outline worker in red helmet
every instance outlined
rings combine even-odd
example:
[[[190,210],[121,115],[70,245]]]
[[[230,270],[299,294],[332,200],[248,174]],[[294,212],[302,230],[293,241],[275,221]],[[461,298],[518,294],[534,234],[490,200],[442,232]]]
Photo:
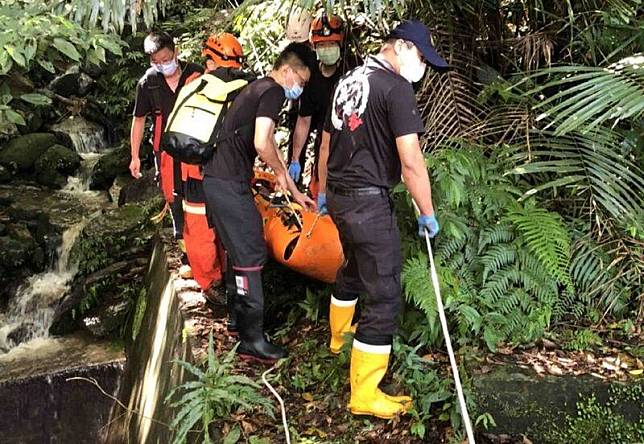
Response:
[[[341,63],[342,47],[344,39],[344,24],[341,18],[335,15],[329,15],[323,11],[312,21],[309,34],[309,40],[316,54],[318,62],[317,69],[312,74],[311,81],[307,84],[300,100],[298,118],[294,129],[292,149],[289,165],[289,174],[295,182],[301,183],[303,170],[306,163],[306,147],[312,130],[316,131],[310,188],[315,199],[317,192],[317,160],[324,121],[331,98],[332,91],[339,78],[345,73]]]
[[[206,201],[203,189],[203,179],[202,166],[182,163],[182,176],[184,192],[183,208],[185,221],[183,234],[188,257],[192,270],[193,277],[202,289],[207,300],[213,303],[215,290],[225,277],[226,283],[226,296],[228,312],[228,333],[235,335],[237,331],[234,301],[236,289],[232,266],[227,260],[222,244],[215,231],[206,207]],[[206,73],[216,76],[227,82],[241,78],[252,80],[252,76],[241,70],[244,57],[242,46],[236,37],[229,33],[219,33],[210,36],[204,44],[202,54],[205,58]]]

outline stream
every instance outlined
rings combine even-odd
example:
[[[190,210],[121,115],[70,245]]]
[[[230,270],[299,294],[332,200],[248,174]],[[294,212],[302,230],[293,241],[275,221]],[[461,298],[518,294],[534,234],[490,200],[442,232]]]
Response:
[[[13,206],[21,209],[46,210],[53,224],[62,229],[61,243],[56,248],[55,258],[46,271],[28,277],[25,283],[19,287],[0,316],[0,355],[10,354],[20,347],[33,347],[34,340],[45,347],[56,306],[71,289],[71,284],[79,266],[71,260],[70,254],[83,228],[103,210],[111,206],[107,193],[103,191],[91,191],[89,187],[93,170],[100,158],[109,152],[106,148],[104,130],[99,126],[80,118],[71,118],[51,127],[55,131],[62,132],[68,136],[77,152],[82,158],[81,165],[74,176],[68,177],[67,185],[61,190],[51,191],[25,185],[0,187],[0,196],[7,196],[14,200]]]

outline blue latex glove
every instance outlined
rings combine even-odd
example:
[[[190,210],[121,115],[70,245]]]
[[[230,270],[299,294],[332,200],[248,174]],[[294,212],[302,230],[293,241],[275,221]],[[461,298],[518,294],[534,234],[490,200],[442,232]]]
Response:
[[[297,161],[292,161],[289,165],[288,169],[288,173],[291,178],[294,180],[292,181],[298,182],[301,174],[301,167],[299,162]]]
[[[438,222],[435,215],[422,215],[418,217],[418,225],[419,229],[418,233],[420,237],[425,237],[425,231],[426,229],[430,238],[434,238],[438,233],[440,229]]]
[[[327,204],[326,199],[326,194],[324,193],[319,193],[318,195],[317,202],[318,212],[320,215],[324,215],[328,214]]]

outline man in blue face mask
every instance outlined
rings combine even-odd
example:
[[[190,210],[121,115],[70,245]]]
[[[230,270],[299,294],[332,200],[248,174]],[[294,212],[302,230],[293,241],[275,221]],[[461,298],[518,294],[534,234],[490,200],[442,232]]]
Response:
[[[231,260],[236,286],[236,308],[238,334],[241,342],[236,352],[242,357],[263,361],[272,361],[285,357],[287,353],[283,348],[269,342],[263,332],[263,293],[261,271],[267,257],[267,251],[261,217],[255,205],[250,186],[255,161],[258,156],[271,168],[276,176],[276,188],[291,191],[294,201],[309,210],[315,209],[315,203],[299,191],[288,173],[283,157],[276,144],[274,134],[275,126],[286,98],[297,100],[309,78],[314,61],[300,44],[292,43],[281,53],[269,75],[253,82],[242,90],[230,106],[222,126],[219,141],[212,157],[205,166],[203,183],[208,213],[214,222],[215,228]]]
[[[180,163],[174,161],[167,153],[158,151],[162,132],[168,117],[174,105],[178,93],[183,85],[193,78],[203,73],[203,67],[193,63],[178,63],[178,51],[171,36],[166,33],[150,33],[144,41],[144,51],[149,57],[151,66],[137,84],[135,105],[130,137],[131,147],[131,162],[129,168],[133,177],[139,179],[141,175],[140,147],[143,140],[147,116],[153,116],[152,142],[155,159],[156,172],[163,195],[170,208],[174,227],[174,235],[183,251],[181,275],[189,278],[191,274],[183,242],[183,214],[181,194],[181,171]]]

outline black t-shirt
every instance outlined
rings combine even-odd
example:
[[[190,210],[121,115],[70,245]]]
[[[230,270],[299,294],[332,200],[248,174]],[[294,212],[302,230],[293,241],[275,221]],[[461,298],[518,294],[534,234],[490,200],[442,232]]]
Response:
[[[363,65],[351,71],[340,80],[335,89],[332,102],[325,125],[325,130],[331,133],[330,152],[328,163],[328,184],[342,188],[368,187],[375,186],[390,189],[400,182],[401,166],[395,139],[408,134],[425,132],[411,84],[392,70],[386,63],[372,56]]]
[[[135,117],[143,117],[154,112],[154,108],[153,95],[149,87],[150,82],[149,77],[155,75],[159,84],[159,98],[162,117],[164,126],[173,107],[178,93],[189,77],[196,73],[204,73],[203,67],[197,64],[191,63],[185,64],[181,64],[182,72],[176,91],[173,92],[168,85],[163,75],[158,73],[154,68],[148,69],[144,76],[139,80],[136,90],[136,99],[133,113]]]
[[[250,84],[236,97],[226,115],[222,129],[223,140],[217,146],[212,157],[206,165],[204,171],[205,175],[228,179],[244,181],[250,180],[253,175],[253,166],[257,154],[254,143],[255,121],[257,117],[268,117],[277,123],[285,98],[284,89],[270,77],[265,77]],[[237,129],[240,134],[227,137],[235,132]]]
[[[329,77],[324,76],[319,69],[313,70],[310,81],[306,85],[300,99],[299,116],[312,118],[310,130],[317,130],[316,145],[318,147],[321,140],[321,132],[323,128],[329,105],[331,101],[334,86],[343,74],[339,66],[333,75]]]

